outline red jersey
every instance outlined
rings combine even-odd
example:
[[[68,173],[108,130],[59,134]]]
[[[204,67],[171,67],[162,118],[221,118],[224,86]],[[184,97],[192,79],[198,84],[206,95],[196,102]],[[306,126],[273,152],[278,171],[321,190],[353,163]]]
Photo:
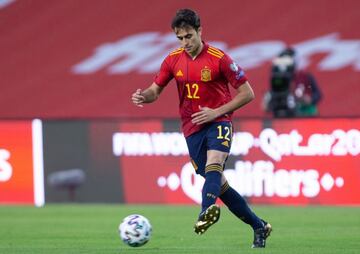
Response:
[[[194,59],[182,48],[173,51],[163,61],[159,72],[156,76],[154,82],[159,86],[164,87],[169,83],[171,79],[175,78],[179,96],[179,109],[182,122],[182,128],[185,138],[205,126],[193,124],[191,116],[194,113],[199,111],[199,106],[203,107],[216,108],[228,103],[232,99],[230,93],[228,83],[236,89],[241,85],[247,81],[246,77],[243,70],[226,54],[222,51],[205,43],[204,47],[197,57]],[[213,121],[231,121],[232,112],[219,117]]]

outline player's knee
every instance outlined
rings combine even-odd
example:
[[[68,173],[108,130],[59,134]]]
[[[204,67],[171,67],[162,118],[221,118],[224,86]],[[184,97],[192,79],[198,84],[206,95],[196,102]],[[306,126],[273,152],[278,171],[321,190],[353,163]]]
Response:
[[[227,157],[228,157],[228,153],[223,152],[214,150],[209,150],[207,153],[207,165],[212,164],[219,164],[224,165],[225,162]]]
[[[223,166],[225,163],[225,158],[223,158],[219,156],[220,157],[208,157],[206,165],[217,164],[218,164]]]

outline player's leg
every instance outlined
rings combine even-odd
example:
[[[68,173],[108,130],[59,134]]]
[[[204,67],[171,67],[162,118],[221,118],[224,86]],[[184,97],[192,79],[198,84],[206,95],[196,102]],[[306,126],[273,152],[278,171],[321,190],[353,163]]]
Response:
[[[220,198],[223,202],[229,209],[232,213],[244,222],[250,225],[254,230],[258,228],[262,227],[263,224],[260,218],[258,218],[248,205],[245,199],[229,185],[225,178],[226,177],[223,177],[222,182],[222,186],[221,191]]]
[[[230,149],[232,127],[230,122],[217,122],[219,123],[214,123],[209,126],[206,132],[207,147],[205,173],[205,181],[202,192],[202,210],[200,214],[199,219],[194,228],[196,233],[201,234],[205,232],[210,226],[217,222],[220,216],[220,207],[215,203],[220,194],[222,173],[226,159],[228,156]]]
[[[193,134],[186,138],[186,140],[192,164],[195,170],[196,174],[198,174],[205,178],[205,170],[207,155],[206,132],[205,128],[200,131]],[[205,213],[201,210],[198,216],[197,221],[194,227],[195,233],[200,234],[206,231],[210,224],[211,223],[201,223],[205,218]]]
[[[266,239],[270,234],[272,230],[271,225],[267,222],[259,218],[251,209],[244,198],[229,185],[225,177],[223,175],[221,183],[222,184],[221,188],[221,192],[219,196],[220,198],[233,214],[244,222],[248,224],[253,228],[254,232],[254,239],[252,247],[255,248],[261,248],[265,247]]]
[[[195,233],[199,234],[203,234],[207,229],[218,221],[220,217],[220,208],[216,203],[215,205],[217,199],[220,194],[223,164],[227,156],[227,153],[214,150],[207,150],[207,164],[205,168],[205,181],[202,192],[202,209],[197,222],[194,227]]]
[[[207,154],[206,136],[205,135],[206,131],[205,127],[204,129],[197,132],[187,137],[186,136],[186,141],[189,152],[190,159],[196,173],[204,177],[205,177],[206,156]]]
[[[215,204],[217,199],[220,194],[222,174],[223,173],[224,165],[229,153],[232,139],[232,126],[230,122],[217,122],[211,124],[206,133],[207,141],[207,155],[205,171],[205,182],[203,187],[202,198],[202,211],[204,211],[209,207],[214,204]]]
[[[203,187],[202,196],[202,212],[204,212],[207,208],[216,203],[217,198],[220,194],[223,165],[228,155],[228,153],[215,150],[207,150],[207,160],[205,170],[205,182]]]

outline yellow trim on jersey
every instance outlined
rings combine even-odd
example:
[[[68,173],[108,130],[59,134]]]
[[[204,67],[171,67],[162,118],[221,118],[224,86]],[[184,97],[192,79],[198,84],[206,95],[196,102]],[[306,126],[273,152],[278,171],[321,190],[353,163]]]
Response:
[[[223,57],[220,55],[216,54],[209,51],[207,51],[207,53],[221,59]]]
[[[178,51],[182,51],[185,49],[181,47],[179,48],[178,48],[170,52],[170,53],[174,53]]]
[[[170,51],[170,56],[178,54],[184,51],[184,48],[179,48],[175,50],[171,52]]]
[[[207,51],[207,53],[208,53],[216,57],[221,58],[224,56],[224,55],[225,54],[220,51],[211,47],[209,47]]]
[[[220,55],[224,55],[225,54],[218,49],[211,46],[209,46],[208,50],[210,50],[214,52],[212,53],[216,53]]]
[[[213,52],[214,53],[221,55],[224,55],[224,53],[217,49],[210,46],[209,46],[208,50]]]

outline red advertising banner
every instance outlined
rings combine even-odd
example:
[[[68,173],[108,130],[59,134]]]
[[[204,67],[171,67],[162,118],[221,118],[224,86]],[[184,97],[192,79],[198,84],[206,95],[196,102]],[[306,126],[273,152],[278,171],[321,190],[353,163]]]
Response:
[[[356,24],[360,24],[360,0],[329,1],[319,0],[292,1],[290,5],[288,0],[251,1],[223,0],[219,9],[217,1],[196,1],[190,0],[174,1],[154,0],[150,1],[88,0],[62,0],[58,1],[12,1],[2,7],[0,13],[0,56],[1,87],[0,100],[0,117],[16,119],[20,116],[30,118],[40,117],[44,119],[108,118],[177,117],[178,96],[175,84],[170,84],[157,103],[139,110],[133,106],[129,97],[138,88],[144,88],[151,84],[164,57],[180,45],[170,26],[177,9],[186,7],[196,10],[200,15],[203,29],[202,37],[206,42],[227,52],[245,71],[253,87],[256,97],[245,109],[234,112],[237,117],[263,117],[268,114],[261,108],[263,95],[269,90],[270,70],[272,60],[287,46],[293,46],[298,54],[298,67],[310,71],[316,79],[323,95],[319,105],[319,116],[334,117],[360,116],[359,93],[352,92],[358,89],[360,77],[360,30]]]
[[[224,172],[231,186],[254,203],[303,205],[310,204],[337,205],[360,205],[360,119],[296,119],[292,120],[243,120],[234,122],[235,131],[233,139],[232,149]],[[113,133],[113,154],[118,156],[123,180],[125,201],[129,203],[200,203],[203,179],[195,174],[192,166],[189,162],[185,140],[180,132],[167,130],[167,126],[161,121],[139,121],[128,123],[120,123],[119,132]]]
[[[40,119],[31,121],[4,121],[0,122],[0,204],[33,204],[40,206],[44,204],[43,167],[42,164],[42,128]]]

